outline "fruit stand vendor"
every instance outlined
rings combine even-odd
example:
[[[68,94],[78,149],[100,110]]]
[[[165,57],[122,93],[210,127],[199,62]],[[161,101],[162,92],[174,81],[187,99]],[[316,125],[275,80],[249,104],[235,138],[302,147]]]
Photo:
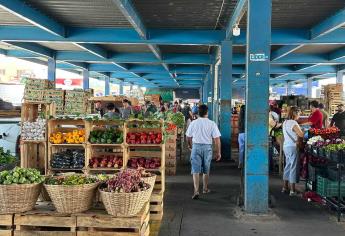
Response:
[[[318,107],[319,107],[319,103],[317,101],[313,101],[311,102],[310,103],[310,108],[312,112],[308,119],[308,122],[303,123],[300,125],[309,125],[312,127],[310,128],[322,129],[323,125],[323,116],[321,112]]]
[[[342,139],[345,139],[345,115],[344,106],[343,104],[339,104],[337,107],[337,113],[335,114],[334,115],[331,121],[331,126],[335,126],[340,129],[340,134]]]

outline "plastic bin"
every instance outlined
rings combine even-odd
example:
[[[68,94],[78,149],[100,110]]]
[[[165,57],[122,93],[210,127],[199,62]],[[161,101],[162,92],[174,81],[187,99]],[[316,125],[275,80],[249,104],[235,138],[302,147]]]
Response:
[[[317,192],[320,196],[327,197],[337,197],[338,195],[338,181],[333,181],[329,179],[325,178],[321,176],[317,176]],[[341,188],[340,186],[341,192],[341,197],[345,197],[345,181],[341,182]]]

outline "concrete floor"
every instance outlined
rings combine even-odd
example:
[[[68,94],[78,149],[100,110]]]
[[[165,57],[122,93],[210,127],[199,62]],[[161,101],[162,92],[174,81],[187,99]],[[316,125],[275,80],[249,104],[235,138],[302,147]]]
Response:
[[[345,236],[345,219],[343,218],[341,223],[336,222],[335,214],[322,207],[307,202],[297,197],[292,198],[286,195],[280,193],[281,187],[281,180],[277,177],[272,177],[270,183],[271,194],[275,200],[274,206],[271,210],[271,213],[264,217],[250,216],[244,215],[236,203],[239,191],[240,173],[235,163],[213,163],[211,172],[210,187],[213,191],[208,195],[201,195],[200,200],[192,200],[192,181],[188,164],[179,165],[177,176],[167,177],[167,188],[164,203],[164,216],[159,235],[164,236],[238,236],[254,235],[271,236],[302,236],[306,235],[321,236]]]

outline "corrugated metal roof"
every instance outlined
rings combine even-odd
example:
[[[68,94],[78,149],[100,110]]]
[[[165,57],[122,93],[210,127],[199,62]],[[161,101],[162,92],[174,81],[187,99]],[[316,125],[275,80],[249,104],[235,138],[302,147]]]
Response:
[[[231,14],[236,3],[236,0],[183,0],[171,0],[167,1],[149,0],[134,0],[133,2],[135,7],[143,18],[144,22],[147,27],[153,27],[157,28],[161,27],[168,28],[203,28],[212,29],[220,27],[221,28],[225,26]]]
[[[345,7],[345,0],[272,0],[272,28],[303,28],[308,29],[312,27],[321,22],[327,18],[331,16],[341,9]],[[240,26],[245,29],[247,15],[245,14],[242,19]]]
[[[295,51],[293,52],[296,53],[314,54],[318,54],[329,53],[336,50],[344,47],[344,45],[331,44],[327,45],[321,44],[323,45],[307,45],[302,47]]]
[[[109,51],[116,52],[124,53],[129,52],[151,52],[150,48],[146,45],[140,44],[100,44],[100,46]]]
[[[207,53],[205,54],[209,53],[209,49],[210,51],[212,50],[213,47],[211,47],[211,50],[209,46],[201,45],[160,45],[160,50],[161,48],[162,53]]]
[[[84,51],[81,48],[71,43],[65,43],[45,42],[41,42],[37,44],[39,44],[45,47],[49,48],[53,50],[58,50],[75,51]]]
[[[31,25],[31,24],[24,20],[19,17],[16,16],[12,14],[0,7],[0,25]]]
[[[131,27],[130,23],[127,20],[119,10],[112,0],[25,0],[25,2],[61,23],[67,26],[84,27]]]

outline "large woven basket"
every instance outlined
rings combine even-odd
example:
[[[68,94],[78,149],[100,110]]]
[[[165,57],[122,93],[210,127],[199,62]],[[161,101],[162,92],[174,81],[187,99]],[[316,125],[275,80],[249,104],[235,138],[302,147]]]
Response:
[[[71,186],[67,185],[44,185],[58,213],[63,213],[69,214],[72,213],[79,213],[88,210],[92,205],[96,190],[98,186],[98,183],[91,183],[93,184],[75,185]]]
[[[131,217],[137,215],[142,209],[145,203],[149,202],[153,188],[151,187],[144,191],[129,193],[123,193],[107,192],[100,190],[101,199],[105,207],[108,214],[118,217]]]
[[[142,177],[143,181],[148,184],[149,184],[152,189],[154,188],[155,183],[157,175],[153,174],[151,175],[153,176],[147,177]]]
[[[41,184],[16,184],[12,185],[0,185],[0,213],[20,213],[28,211],[33,209],[38,199],[38,197],[41,191]]]

